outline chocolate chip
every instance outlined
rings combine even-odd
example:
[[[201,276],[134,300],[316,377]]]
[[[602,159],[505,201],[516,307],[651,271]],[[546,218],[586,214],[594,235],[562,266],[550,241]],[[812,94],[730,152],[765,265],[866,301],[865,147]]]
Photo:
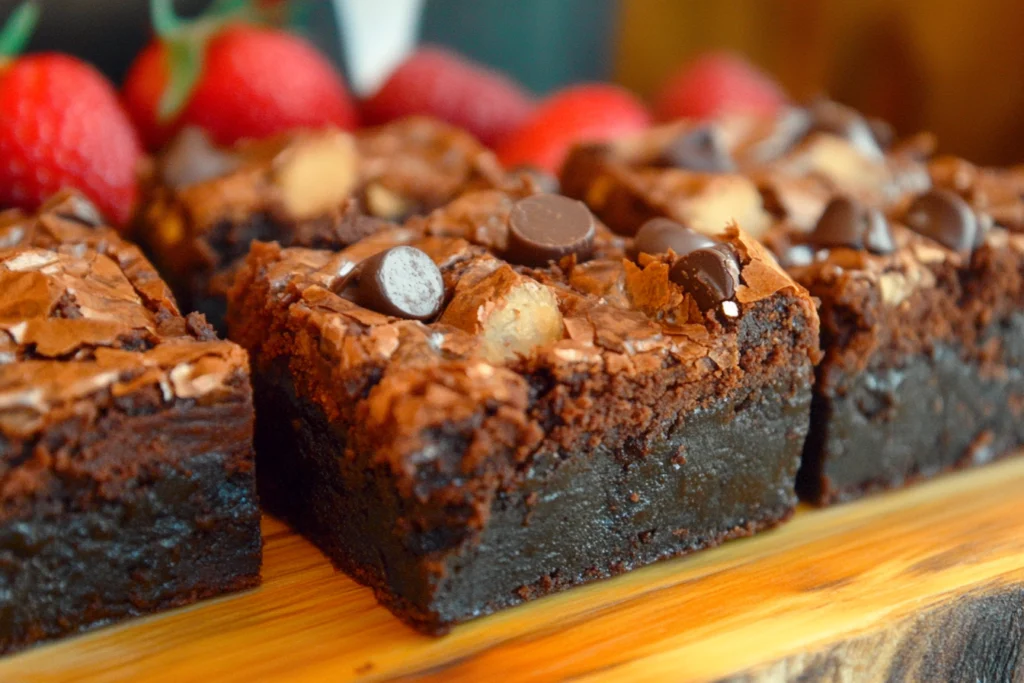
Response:
[[[983,236],[982,227],[970,206],[959,196],[953,192],[942,189],[934,189],[917,197],[908,208],[904,220],[908,227],[920,234],[935,240],[950,249],[965,255],[970,254]]]
[[[165,184],[172,188],[178,188],[199,183],[228,174],[237,169],[241,162],[238,156],[217,148],[203,130],[193,127],[184,129],[177,135],[164,152],[161,162],[161,176]]]
[[[666,253],[670,249],[678,255],[685,255],[697,249],[714,246],[716,242],[705,235],[667,218],[654,218],[645,222],[638,231],[629,249],[629,255],[635,259],[638,254],[643,253],[654,255]]]
[[[505,254],[506,260],[523,265],[539,267],[572,253],[583,259],[590,255],[596,230],[594,217],[583,203],[563,196],[551,194],[540,194],[520,200],[514,205],[509,218],[508,245]]]
[[[700,309],[706,311],[714,308],[723,302],[733,297],[739,281],[739,264],[729,245],[719,244],[712,247],[695,250],[677,260],[670,272],[670,279],[679,285],[692,296]]]
[[[543,193],[555,194],[560,191],[560,184],[558,178],[552,174],[532,165],[519,165],[510,170],[511,173],[523,176],[528,176],[535,186],[537,190]]]
[[[436,315],[440,309],[445,293],[442,275],[433,261],[424,251],[408,246],[397,246],[377,254],[361,263],[359,267],[359,283],[356,292],[356,301],[361,305],[386,315],[416,320],[426,320]]]
[[[859,250],[864,249],[879,254],[890,254],[896,249],[888,222],[880,210],[866,206],[860,202],[846,197],[837,197],[829,202],[819,219],[814,229],[808,236],[808,242],[821,247],[846,247]]]
[[[827,100],[821,100],[811,105],[810,110],[813,122],[811,130],[828,133],[841,137],[848,141],[853,147],[866,156],[880,158],[884,155],[871,127],[864,117],[855,110],[835,102]]]
[[[656,162],[659,165],[706,173],[727,173],[735,170],[735,165],[717,130],[710,126],[703,126],[682,133],[670,142],[661,153]]]

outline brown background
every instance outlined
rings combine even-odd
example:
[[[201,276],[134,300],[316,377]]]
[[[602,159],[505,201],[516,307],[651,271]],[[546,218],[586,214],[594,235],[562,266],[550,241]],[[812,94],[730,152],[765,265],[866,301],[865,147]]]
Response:
[[[1014,163],[1024,161],[1024,0],[622,0],[616,79],[648,96],[677,64],[709,48],[737,49],[774,74],[798,100],[823,92],[894,122],[902,134],[924,129],[938,133],[942,150],[987,163]]]

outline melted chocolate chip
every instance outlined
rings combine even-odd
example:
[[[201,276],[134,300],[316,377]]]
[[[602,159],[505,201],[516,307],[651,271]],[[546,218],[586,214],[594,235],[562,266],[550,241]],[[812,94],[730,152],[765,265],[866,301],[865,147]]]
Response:
[[[182,130],[171,143],[164,153],[161,162],[161,176],[165,184],[172,188],[178,188],[199,183],[228,174],[237,169],[241,162],[237,155],[221,150],[214,145],[205,132],[198,128],[190,127]]]
[[[822,247],[846,247],[860,250],[865,249],[877,254],[889,254],[896,249],[888,222],[882,212],[847,197],[838,197],[829,202],[818,221],[814,229],[807,238],[811,244]]]
[[[563,196],[551,194],[541,194],[522,199],[515,204],[509,216],[508,244],[505,254],[507,260],[522,265],[538,267],[569,254],[575,254],[581,259],[588,257],[592,249],[596,229],[594,217],[583,203]]]
[[[829,100],[822,100],[811,105],[810,110],[813,122],[811,130],[828,133],[844,138],[856,149],[866,156],[879,158],[883,156],[882,149],[870,125],[863,116],[853,109]]]
[[[377,254],[361,263],[359,269],[359,282],[355,297],[360,305],[386,315],[416,320],[426,320],[436,315],[440,309],[445,293],[442,275],[433,261],[424,251],[408,246],[397,246]]]
[[[716,242],[705,235],[667,218],[658,218],[649,219],[641,226],[629,248],[629,253],[634,259],[641,253],[656,255],[666,253],[670,249],[678,255],[685,255],[697,249],[714,246]]]
[[[956,193],[942,189],[934,189],[917,197],[908,208],[904,220],[908,227],[920,234],[930,238],[963,255],[969,255],[984,236],[983,227],[969,205]]]
[[[735,255],[727,244],[719,244],[712,247],[695,250],[677,260],[670,272],[670,279],[680,286],[692,296],[700,309],[706,311],[715,308],[724,301],[732,298],[739,282],[739,266]]]
[[[555,194],[560,191],[560,184],[558,178],[552,174],[537,167],[530,165],[521,165],[511,169],[511,173],[529,177],[537,189],[542,193]]]
[[[655,162],[659,165],[706,173],[723,173],[735,171],[735,165],[718,132],[712,126],[704,126],[682,133],[669,143]]]

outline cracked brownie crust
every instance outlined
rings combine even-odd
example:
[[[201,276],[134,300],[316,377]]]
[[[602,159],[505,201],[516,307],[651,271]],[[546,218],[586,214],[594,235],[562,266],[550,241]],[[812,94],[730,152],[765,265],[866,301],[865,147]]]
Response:
[[[542,595],[773,526],[791,515],[795,502],[793,483],[807,424],[819,326],[812,302],[755,243],[734,228],[723,241],[740,266],[735,296],[707,312],[668,276],[673,254],[624,259],[625,242],[599,225],[589,261],[572,255],[540,268],[511,265],[498,256],[509,252],[509,217],[520,197],[481,190],[403,228],[381,232],[338,253],[256,244],[230,294],[230,334],[252,352],[257,403],[261,494],[269,507],[315,541],[343,570],[373,588],[379,599],[402,619],[422,631],[438,635],[456,623]],[[358,305],[349,280],[366,258],[398,244],[428,253],[443,275],[447,296],[439,319],[426,323],[388,317]]]
[[[226,295],[235,271],[253,241],[276,241],[284,245],[314,248],[342,248],[395,221],[442,206],[462,192],[475,187],[496,187],[507,181],[495,157],[467,133],[433,120],[415,117],[350,134],[335,130],[300,131],[266,141],[244,142],[231,149],[217,149],[197,130],[187,130],[154,163],[136,233],[186,309],[202,311],[217,328],[222,326]]]
[[[0,591],[0,651],[258,584],[261,544],[251,441],[253,416],[246,353],[236,345],[219,340],[200,315],[181,316],[166,287],[136,248],[121,241],[112,230],[89,225],[65,203],[49,207],[35,218],[11,211],[0,217]]]
[[[823,361],[818,368],[812,422],[797,489],[805,499],[821,504],[854,498],[873,490],[893,487],[949,469],[983,463],[1015,451],[1023,441],[1021,406],[1024,402],[1020,357],[1022,257],[1018,211],[1024,204],[1020,169],[983,169],[954,158],[930,158],[936,142],[924,134],[893,143],[879,138],[856,112],[830,106],[822,126],[813,108],[768,119],[726,119],[709,124],[677,123],[627,140],[576,149],[564,171],[563,188],[588,202],[616,230],[631,233],[651,217],[666,216],[708,232],[708,215],[720,224],[720,207],[755,226],[790,274],[820,301]],[[942,187],[957,193],[966,203],[942,194]],[[691,143],[699,132],[703,146]]]

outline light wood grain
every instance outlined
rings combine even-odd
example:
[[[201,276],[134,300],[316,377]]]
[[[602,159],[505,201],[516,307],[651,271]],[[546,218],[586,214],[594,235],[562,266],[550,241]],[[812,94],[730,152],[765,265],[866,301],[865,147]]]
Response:
[[[816,670],[824,680],[884,680],[897,664],[912,672],[938,671],[940,651],[932,646],[945,637],[972,648],[973,630],[1006,620],[1006,628],[991,631],[1005,642],[992,658],[1011,681],[1024,675],[1020,655],[1024,585],[1024,459],[1018,458],[986,468],[947,477],[918,487],[827,510],[801,510],[794,520],[779,530],[561,594],[460,627],[442,640],[416,635],[376,605],[370,593],[333,569],[314,548],[273,519],[265,519],[266,556],[263,587],[248,593],[103,630],[0,660],[0,681],[262,681],[340,681],[409,678],[444,681],[543,680],[783,680]]]

